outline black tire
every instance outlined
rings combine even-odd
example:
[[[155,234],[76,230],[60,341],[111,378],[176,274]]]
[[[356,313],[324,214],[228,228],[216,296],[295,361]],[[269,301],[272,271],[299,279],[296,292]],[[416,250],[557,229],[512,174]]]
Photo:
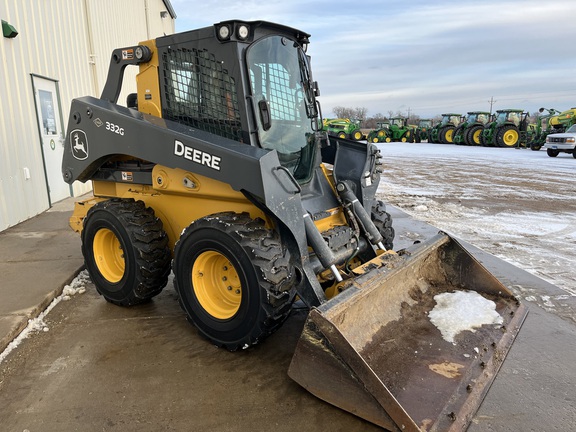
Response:
[[[344,132],[338,132],[337,135],[338,138],[343,139],[347,139],[348,137],[348,135]]]
[[[439,142],[443,144],[452,144],[453,142],[454,130],[456,129],[452,126],[447,126],[440,129],[439,134]]]
[[[530,148],[532,151],[537,151],[541,150],[542,146],[543,145],[536,144],[532,144],[531,143]]]
[[[386,211],[386,207],[383,202],[378,200],[373,205],[371,211],[371,218],[383,238],[383,244],[387,250],[393,250],[393,241],[395,236],[395,232],[392,223],[392,218],[390,214]]]
[[[422,141],[422,136],[421,132],[417,131],[416,133],[415,131],[415,142],[417,143],[421,143]]]
[[[82,234],[82,251],[89,274],[97,290],[107,301],[122,306],[129,306],[146,302],[161,292],[168,280],[171,256],[167,237],[160,219],[155,216],[153,210],[140,201],[120,199],[113,199],[98,203],[89,210],[85,219]]]
[[[359,141],[363,139],[363,135],[361,131],[360,130],[356,130],[351,133],[351,139],[356,140],[354,141]]]
[[[560,152],[557,150],[551,149],[547,149],[547,155],[550,157],[556,157],[558,156]]]
[[[511,125],[506,125],[500,128],[499,128],[496,134],[495,140],[497,147],[505,147],[512,148],[518,146],[520,138],[520,134],[518,130],[515,126]]]
[[[468,129],[466,136],[466,141],[468,145],[477,146],[481,146],[482,142],[483,127],[479,125],[474,125]]]
[[[411,142],[410,140],[412,135],[410,130],[406,130],[402,135],[399,140],[401,142]]]
[[[295,296],[295,275],[289,252],[283,247],[278,234],[274,231],[266,228],[262,219],[253,219],[246,213],[225,212],[202,218],[192,223],[182,234],[175,247],[173,266],[175,288],[179,295],[181,305],[191,323],[196,326],[200,333],[218,346],[233,351],[256,344],[280,327],[288,316]]]

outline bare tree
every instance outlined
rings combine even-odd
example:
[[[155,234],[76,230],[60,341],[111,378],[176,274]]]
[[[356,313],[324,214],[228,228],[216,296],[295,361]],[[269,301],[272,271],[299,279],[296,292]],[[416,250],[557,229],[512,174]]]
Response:
[[[343,118],[356,119],[364,121],[366,118],[368,110],[364,107],[358,107],[354,108],[339,106],[335,106],[332,111],[337,118]]]

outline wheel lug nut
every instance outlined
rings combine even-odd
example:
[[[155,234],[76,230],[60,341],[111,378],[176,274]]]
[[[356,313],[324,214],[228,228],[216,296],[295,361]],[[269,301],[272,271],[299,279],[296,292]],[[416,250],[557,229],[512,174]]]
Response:
[[[230,291],[233,289],[231,288],[233,287],[229,286],[226,288]]]
[[[222,279],[223,281],[227,281],[227,277],[225,276],[223,276]]]
[[[240,294],[240,289],[236,289],[235,293],[238,294]]]

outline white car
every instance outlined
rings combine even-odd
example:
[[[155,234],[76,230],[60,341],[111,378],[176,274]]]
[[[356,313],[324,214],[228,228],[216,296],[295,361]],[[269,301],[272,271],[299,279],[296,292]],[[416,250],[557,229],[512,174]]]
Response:
[[[544,146],[546,149],[548,156],[552,157],[556,157],[559,153],[563,152],[571,154],[576,159],[576,153],[575,149],[576,145],[576,123],[567,129],[564,133],[551,134],[546,137],[546,142]]]

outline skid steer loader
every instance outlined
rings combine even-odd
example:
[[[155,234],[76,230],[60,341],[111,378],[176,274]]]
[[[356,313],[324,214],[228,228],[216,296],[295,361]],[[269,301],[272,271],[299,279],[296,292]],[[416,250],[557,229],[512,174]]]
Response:
[[[389,430],[461,430],[467,427],[510,347],[526,314],[510,291],[476,261],[456,240],[444,234],[400,252],[393,252],[394,228],[384,203],[376,198],[382,166],[377,146],[325,135],[318,127],[322,124],[318,86],[312,77],[307,49],[309,34],[292,28],[267,22],[224,21],[203,29],[167,36],[113,51],[108,76],[101,98],[87,96],[72,100],[62,172],[66,183],[93,181],[93,197],[77,203],[69,224],[81,234],[85,264],[99,293],[108,301],[125,307],[147,301],[161,292],[172,269],[174,285],[188,320],[211,342],[232,351],[250,347],[274,332],[286,319],[296,298],[311,309],[288,374],[313,394]],[[499,321],[463,332],[449,341],[429,318],[439,293],[474,292],[494,306]],[[137,94],[129,96],[126,108],[117,103],[126,66],[138,65]]]

